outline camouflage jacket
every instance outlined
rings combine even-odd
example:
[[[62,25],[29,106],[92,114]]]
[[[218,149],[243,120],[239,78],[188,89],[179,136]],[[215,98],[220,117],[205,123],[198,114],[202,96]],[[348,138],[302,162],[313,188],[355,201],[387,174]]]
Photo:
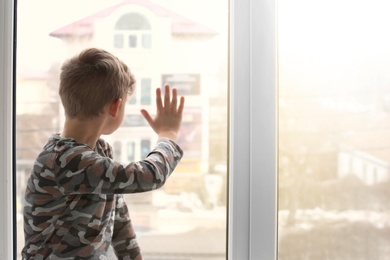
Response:
[[[53,135],[37,158],[31,175],[28,181],[25,195],[24,218],[25,245],[22,251],[23,259],[108,259],[107,253],[108,247],[113,247],[118,259],[142,259],[142,258],[129,215],[128,209],[123,198],[123,193],[135,193],[153,190],[162,186],[184,154],[178,145],[171,141],[165,140],[159,140],[154,148],[144,160],[123,165],[112,160],[112,150],[108,143],[99,138],[95,150],[70,138],[62,138],[58,135]]]

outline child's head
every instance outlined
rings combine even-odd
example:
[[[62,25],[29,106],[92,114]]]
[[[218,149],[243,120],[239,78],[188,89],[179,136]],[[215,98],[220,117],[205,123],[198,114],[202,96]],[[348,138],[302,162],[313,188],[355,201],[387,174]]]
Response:
[[[68,60],[64,63],[61,69],[59,94],[67,116],[68,118],[88,119],[98,116],[106,105],[120,98],[124,98],[128,94],[132,94],[135,86],[135,80],[130,70],[125,64],[112,54],[102,49],[91,48],[83,51],[79,54]]]

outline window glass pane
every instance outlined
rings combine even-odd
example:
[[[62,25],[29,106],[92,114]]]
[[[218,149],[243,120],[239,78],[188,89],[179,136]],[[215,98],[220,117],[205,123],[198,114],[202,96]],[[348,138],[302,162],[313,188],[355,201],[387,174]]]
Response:
[[[115,158],[118,158],[119,161],[121,161],[122,153],[122,143],[119,141],[115,141],[113,145],[113,149]]]
[[[136,91],[128,99],[123,122],[114,134],[101,137],[112,145],[115,161],[125,162],[142,160],[153,149],[158,138],[138,110],[145,107],[153,116],[155,112],[155,89],[168,83],[177,88],[180,95],[186,95],[186,104],[182,126],[177,142],[184,152],[184,157],[162,188],[151,192],[124,195],[144,258],[149,259],[202,259],[219,260],[226,259],[227,158],[228,150],[227,137],[228,49],[228,1],[189,0],[175,1],[165,0],[153,1],[125,1],[119,4],[109,0],[90,1],[82,0],[22,0],[18,2],[17,94],[16,136],[17,176],[16,192],[17,210],[17,244],[18,260],[24,243],[22,211],[26,182],[30,175],[35,159],[52,133],[61,133],[65,118],[58,92],[60,67],[64,61],[87,47],[98,47],[110,51],[127,64],[137,79]],[[145,52],[143,48],[150,48],[153,40],[154,52]],[[111,249],[111,259],[116,259]],[[125,51],[128,47],[133,48],[130,52]]]
[[[151,48],[152,42],[152,38],[151,34],[143,34],[142,37],[142,47],[145,48]]]
[[[141,104],[144,105],[150,105],[151,103],[151,79],[149,78],[143,78],[141,81]]]
[[[131,105],[137,104],[137,99],[138,101],[137,95],[138,97],[137,91],[138,93],[137,89],[140,87],[138,86],[136,86],[132,95],[127,98],[127,103]]]
[[[121,34],[115,34],[114,37],[114,47],[117,48],[123,48],[124,46],[123,41],[124,43],[124,36]]]
[[[278,2],[279,96],[279,235],[279,259],[332,259],[349,260],[388,259],[390,250],[389,194],[390,176],[389,168],[390,158],[389,128],[390,66],[390,38],[387,32],[390,21],[388,3],[384,1],[326,1],[284,0]]]
[[[148,20],[142,15],[138,13],[130,13],[122,16],[117,22],[115,26],[115,29],[120,30],[150,30],[151,26]]]
[[[127,142],[127,160],[130,161],[134,161],[135,159],[135,143],[133,142]]]
[[[129,35],[128,38],[128,47],[132,48],[136,48],[137,46],[137,37],[138,39],[137,35]]]
[[[148,125],[148,124],[142,115],[136,114],[126,114],[124,117],[122,124],[122,127],[144,127]]]
[[[146,157],[150,151],[150,147],[151,143],[150,140],[142,140],[141,143],[141,158],[146,158]]]
[[[182,95],[199,95],[200,93],[200,75],[198,74],[164,74],[166,75],[162,75],[162,81],[178,89],[178,93]]]

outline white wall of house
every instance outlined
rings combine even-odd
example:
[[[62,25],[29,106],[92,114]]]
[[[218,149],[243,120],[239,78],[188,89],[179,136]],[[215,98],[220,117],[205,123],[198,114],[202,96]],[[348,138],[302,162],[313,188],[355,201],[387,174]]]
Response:
[[[349,174],[352,174],[360,178],[364,183],[368,185],[372,185],[381,182],[388,181],[390,176],[389,163],[374,157],[366,153],[360,151],[354,150],[350,150],[346,151],[339,152],[338,165],[338,176],[343,177]]]
[[[216,62],[204,62],[208,59],[214,59],[218,57],[209,46],[213,41],[213,36],[195,36],[172,34],[172,27],[173,19],[167,16],[158,16],[152,10],[140,5],[128,4],[115,9],[109,16],[95,18],[93,26],[93,32],[91,36],[64,38],[66,53],[71,56],[85,48],[93,46],[103,48],[115,54],[127,64],[133,72],[138,81],[142,78],[150,78],[152,82],[151,94],[152,98],[152,103],[143,107],[154,113],[155,88],[164,85],[162,75],[193,74],[200,74],[200,94],[186,95],[186,108],[201,111],[201,130],[202,142],[200,154],[201,158],[200,173],[207,173],[208,169],[209,147],[209,102],[210,90],[221,87],[214,84],[218,81],[218,66],[212,65]],[[151,26],[152,44],[151,48],[114,48],[115,25],[120,18],[127,13],[139,13],[147,19]],[[134,140],[139,148],[141,140],[147,139],[151,140],[152,144],[156,141],[155,134],[146,127],[130,127],[125,128],[110,136],[104,138],[112,144],[121,141],[122,156],[119,160],[126,160],[126,144]],[[130,114],[139,114],[140,103],[128,105],[126,111]],[[138,83],[137,88],[141,88]]]

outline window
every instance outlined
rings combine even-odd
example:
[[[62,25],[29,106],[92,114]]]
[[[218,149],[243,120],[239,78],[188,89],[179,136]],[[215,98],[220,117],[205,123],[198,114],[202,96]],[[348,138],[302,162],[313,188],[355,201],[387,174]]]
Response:
[[[151,79],[149,78],[142,78],[141,81],[141,94],[140,101],[141,105],[151,105],[151,96],[152,88]]]
[[[137,85],[133,94],[129,99],[128,97],[128,104],[135,105],[152,105],[152,82],[151,78],[141,78],[140,80],[138,79]]]
[[[279,165],[278,254],[281,259],[385,259],[389,257],[390,243],[388,218],[390,173],[386,166],[384,178],[376,171],[389,163],[390,144],[388,140],[388,125],[390,120],[386,97],[390,96],[389,62],[390,58],[390,39],[386,33],[390,20],[388,15],[389,3],[384,1],[301,1],[278,1],[278,60],[279,100],[283,100],[279,106]],[[288,169],[290,174],[285,174]]]
[[[114,47],[117,48],[124,48],[124,35],[122,34],[115,34],[114,37]]]
[[[229,226],[228,255],[229,259],[266,259],[276,259],[275,232],[276,221],[275,208],[275,133],[274,120],[276,114],[274,108],[275,76],[275,32],[274,28],[275,14],[275,4],[273,0],[258,1],[244,0],[231,0],[230,5],[231,42],[230,59],[233,61],[230,66],[231,89],[230,102],[230,134],[229,141],[230,145],[229,160],[230,170],[229,193]],[[0,27],[0,47],[1,59],[0,94],[0,142],[5,145],[0,145],[0,169],[4,174],[0,174],[0,199],[3,209],[0,217],[1,237],[0,249],[1,259],[12,259],[14,245],[12,237],[23,237],[21,233],[14,234],[12,202],[13,198],[11,186],[12,174],[12,107],[12,92],[10,88],[12,84],[13,62],[12,55],[13,51],[12,38],[14,0],[9,0],[0,1],[0,15],[4,20]],[[215,17],[213,6],[217,1],[205,1],[210,7],[202,9],[204,17]],[[261,122],[267,122],[267,127],[262,127]],[[250,103],[251,97],[256,97],[255,102]],[[226,8],[217,7],[222,10],[226,13]],[[262,88],[253,88],[260,84]],[[256,119],[251,123],[251,116]],[[253,70],[258,73],[248,73]],[[251,196],[257,200],[250,200]],[[70,16],[75,14],[71,11]]]
[[[117,160],[121,161],[122,155],[122,143],[119,141],[115,141],[113,144],[113,154],[114,158],[120,158]]]
[[[162,82],[169,85],[174,86],[178,89],[178,93],[182,95],[200,95],[200,75],[198,74],[167,74],[162,76]]]
[[[114,47],[119,49],[123,48],[127,48],[132,49],[139,48],[148,49],[152,47],[151,25],[147,19],[142,15],[138,13],[129,13],[120,17],[115,26],[114,43]]]
[[[147,139],[143,139],[142,141],[141,139],[141,158],[147,158],[145,157],[149,154],[151,146],[151,141]]]
[[[142,115],[136,114],[126,114],[124,117],[122,124],[122,127],[147,127],[148,125],[148,124]]]
[[[181,29],[177,29],[180,23],[175,25],[175,33],[171,33],[172,28],[171,24],[163,23],[176,44],[193,39],[185,37],[181,40],[177,34],[184,28],[189,31],[195,29],[202,34],[201,41],[210,41],[212,49],[218,46],[218,52],[223,53],[213,68],[202,72],[202,84],[199,88],[206,88],[213,83],[214,91],[217,87],[222,92],[214,96],[205,96],[205,100],[198,102],[203,97],[187,98],[187,104],[192,112],[186,122],[197,122],[201,124],[200,129],[196,129],[194,136],[190,136],[189,141],[182,139],[186,146],[191,141],[194,145],[201,146],[190,151],[192,161],[176,171],[180,174],[173,178],[170,186],[156,194],[151,193],[145,194],[140,205],[130,200],[136,212],[133,218],[135,223],[139,220],[141,229],[138,234],[145,253],[154,258],[165,259],[164,256],[172,254],[176,258],[190,257],[194,258],[207,257],[218,259],[225,258],[226,252],[227,188],[227,156],[222,156],[216,161],[213,153],[208,153],[210,143],[207,136],[219,134],[221,142],[220,147],[224,147],[223,151],[227,154],[227,77],[227,48],[227,3],[223,2],[225,6],[221,8],[223,16],[218,16],[225,20],[218,40],[215,30],[208,29],[200,23],[193,29],[194,24],[182,24]],[[124,127],[117,134],[125,136],[124,140],[130,135],[142,140],[139,147],[136,146],[134,150],[144,155],[149,152],[155,141],[155,134],[146,132],[142,129],[134,129],[130,131]],[[152,113],[154,96],[148,95],[152,90],[151,80],[146,79],[138,89],[139,103],[149,106]],[[68,48],[66,58],[75,50],[79,49],[78,39],[68,40],[79,36],[77,34],[57,39],[59,53],[63,47]],[[147,75],[150,70],[153,79],[160,79],[162,74],[168,69],[163,66],[156,70],[153,66],[148,67],[139,65],[133,69],[135,75]],[[200,53],[185,51],[185,55],[168,55],[182,61],[179,65],[191,60],[191,56],[207,55],[210,51],[206,44],[201,44]],[[191,240],[198,243],[185,243],[189,248],[178,247],[176,243],[173,249],[162,245],[161,241],[171,242],[173,238],[179,241]],[[61,120],[50,122],[50,127],[45,128],[45,134],[61,130]],[[208,124],[214,121],[213,116],[218,119],[224,129],[218,133],[212,132],[217,128],[209,129]],[[126,141],[120,144],[111,141],[117,154],[120,149],[122,158],[126,150]],[[82,37],[83,46],[98,45],[93,35],[88,38]],[[19,20],[20,26],[18,30],[19,35],[26,31],[22,24],[31,18],[22,15],[22,10],[19,15],[25,20]],[[213,194],[213,199],[209,201],[210,186],[218,186],[219,194]],[[218,241],[217,245],[212,251],[208,247],[207,239],[212,236],[213,241]],[[55,79],[58,75],[58,67],[52,66],[49,76]],[[44,77],[49,75],[43,75],[41,85],[48,89],[55,88],[57,84],[45,84]],[[154,239],[160,241],[162,251],[155,251]],[[32,11],[31,4],[28,9],[39,16],[39,6]],[[169,72],[181,71],[181,67],[174,68],[170,65]],[[217,107],[221,113],[217,114],[208,114]],[[218,99],[220,103],[210,107],[210,102]],[[15,191],[18,197],[22,196],[22,188]],[[122,53],[121,58],[136,63]],[[24,42],[20,42],[18,46],[19,51],[23,49]],[[53,100],[53,108],[59,105],[58,100]],[[169,52],[178,52],[173,44]],[[15,232],[21,232],[20,220]],[[195,70],[198,74],[200,69],[188,67],[190,71]],[[162,81],[153,84],[153,91],[155,86],[161,85]],[[42,109],[41,114],[54,110]],[[192,6],[198,6],[200,2],[192,2]],[[172,18],[176,18],[176,12],[171,12]],[[129,108],[128,115],[136,113]],[[203,188],[204,182],[208,182],[207,189]],[[52,6],[45,6],[46,10],[52,10]],[[23,4],[19,3],[18,8],[25,8]],[[64,57],[59,56],[51,58],[59,58],[60,62]],[[197,214],[202,214],[202,218],[197,219]],[[20,247],[15,250],[19,256]],[[166,21],[166,16],[162,16],[161,20]],[[55,10],[65,10],[56,6]],[[18,78],[17,86],[23,78]],[[223,44],[216,44],[222,39]],[[184,192],[182,187],[189,187]],[[23,239],[22,235],[14,238]],[[47,28],[36,26],[42,30]],[[24,106],[20,102],[16,105]],[[15,246],[24,244],[19,242]],[[19,115],[15,114],[16,121]],[[166,52],[160,55],[170,54]],[[211,176],[221,178],[209,178]],[[147,36],[144,41],[148,42]],[[51,32],[48,30],[46,36]],[[151,212],[147,208],[152,208]]]
[[[127,160],[130,161],[134,161],[135,159],[135,142],[130,141],[128,142],[127,143]]]

